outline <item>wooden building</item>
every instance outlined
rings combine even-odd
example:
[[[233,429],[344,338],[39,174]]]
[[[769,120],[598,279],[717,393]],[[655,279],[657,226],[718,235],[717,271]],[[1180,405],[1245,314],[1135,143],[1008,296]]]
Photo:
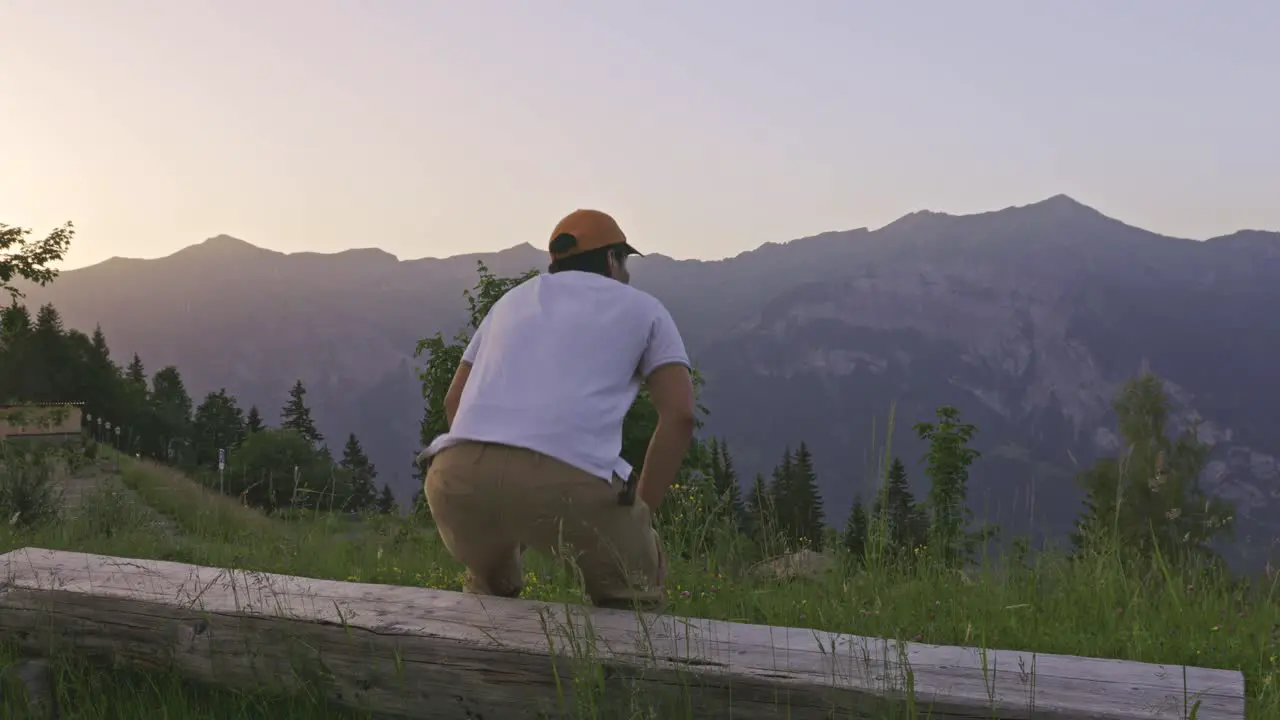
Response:
[[[0,438],[7,439],[25,438],[44,439],[70,439],[81,435],[83,422],[83,403],[70,402],[68,403],[46,403],[0,404]]]

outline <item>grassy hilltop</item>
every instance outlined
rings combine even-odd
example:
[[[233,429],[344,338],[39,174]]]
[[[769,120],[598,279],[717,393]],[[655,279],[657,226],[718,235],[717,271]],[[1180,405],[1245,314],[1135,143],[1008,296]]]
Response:
[[[1244,670],[1252,718],[1280,717],[1280,609],[1275,582],[1245,585],[1209,575],[1188,576],[1182,571],[1128,573],[1103,554],[1070,562],[1049,551],[960,572],[936,570],[929,564],[855,563],[841,550],[830,551],[831,566],[793,579],[754,571],[749,554],[726,529],[675,524],[664,528],[672,554],[670,611],[676,614],[918,640],[930,643],[1013,649]],[[360,520],[318,512],[288,521],[268,517],[159,464],[119,456],[95,445],[23,453],[16,445],[0,445],[5,482],[0,490],[0,552],[31,546],[258,570],[321,578],[460,590],[462,569],[445,553],[433,530],[420,519],[379,515]],[[167,674],[131,673],[101,669],[74,658],[56,658],[57,689],[64,718],[224,717],[299,718],[356,717],[309,695],[270,696],[192,687]],[[552,601],[580,601],[567,572],[546,560],[529,563],[526,597]],[[584,695],[571,717],[602,717]],[[0,718],[23,718],[17,702],[0,703]],[[902,708],[902,717],[928,717],[928,707]],[[632,717],[654,717],[642,703],[633,703]],[[695,546],[713,549],[686,559],[681,551]],[[7,651],[0,655],[0,667],[12,664],[17,658]]]

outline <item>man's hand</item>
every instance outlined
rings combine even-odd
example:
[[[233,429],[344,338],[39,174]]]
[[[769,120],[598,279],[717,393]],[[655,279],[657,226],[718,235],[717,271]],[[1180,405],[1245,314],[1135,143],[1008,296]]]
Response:
[[[689,369],[681,364],[668,364],[655,369],[646,380],[648,393],[658,415],[658,423],[648,447],[636,493],[655,512],[669,487],[674,480],[692,439],[694,427],[694,391]]]

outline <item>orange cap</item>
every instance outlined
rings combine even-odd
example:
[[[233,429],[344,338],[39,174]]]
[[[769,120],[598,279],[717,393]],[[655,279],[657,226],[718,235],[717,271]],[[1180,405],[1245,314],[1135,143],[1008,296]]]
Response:
[[[608,214],[595,210],[580,209],[564,217],[553,230],[549,244],[549,250],[553,261],[590,251],[610,246],[621,245],[627,254],[641,254],[629,244],[625,235],[615,220]]]

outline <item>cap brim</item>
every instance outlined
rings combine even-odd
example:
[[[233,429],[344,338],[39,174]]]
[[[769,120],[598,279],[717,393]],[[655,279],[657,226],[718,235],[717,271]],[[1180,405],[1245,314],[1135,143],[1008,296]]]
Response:
[[[627,255],[632,255],[645,256],[637,250],[628,242],[624,242],[622,245]]]

